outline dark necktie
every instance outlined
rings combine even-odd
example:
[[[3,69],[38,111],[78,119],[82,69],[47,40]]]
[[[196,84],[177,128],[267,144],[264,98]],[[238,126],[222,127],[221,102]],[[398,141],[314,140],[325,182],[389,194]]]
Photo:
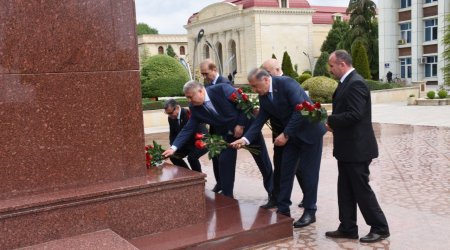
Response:
[[[273,93],[271,92],[269,92],[268,96],[270,101],[273,102]]]

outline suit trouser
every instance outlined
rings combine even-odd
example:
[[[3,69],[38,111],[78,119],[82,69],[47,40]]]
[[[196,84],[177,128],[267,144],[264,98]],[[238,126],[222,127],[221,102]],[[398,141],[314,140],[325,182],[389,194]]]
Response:
[[[220,175],[219,166],[219,156],[212,158],[213,170],[214,176],[216,181],[216,185],[219,187],[221,187]],[[210,126],[209,131],[210,134],[215,134],[215,131],[213,126]]]
[[[272,194],[274,199],[275,199],[279,196],[280,190],[281,167],[281,162],[282,160],[284,147],[274,146],[274,150],[273,161],[274,169],[273,173],[274,177],[273,176],[274,182],[273,180],[274,185]]]
[[[253,154],[252,152],[252,157],[253,157],[262,175],[263,179],[263,183],[264,187],[270,197],[272,193],[274,185],[273,184],[273,174],[272,165],[270,159],[264,139],[262,133],[260,133],[250,146],[257,146],[258,151],[259,149],[259,154]]]
[[[369,168],[371,161],[363,162],[346,162],[338,161],[338,195],[339,215],[340,225],[338,229],[340,231],[353,234],[358,232],[357,219],[357,204],[366,222],[371,228],[370,232],[381,234],[389,233],[389,227],[385,215],[381,209],[374,193],[369,184],[369,177],[370,173]]]
[[[233,197],[233,193],[235,177],[236,160],[237,156],[237,150],[229,147],[222,151],[218,157],[219,162],[219,166],[220,184],[222,188],[222,194],[229,197]]]
[[[290,199],[292,191],[293,183],[298,164],[299,165],[303,180],[303,191],[304,195],[303,200],[303,205],[304,209],[313,212],[317,209],[316,205],[320,165],[322,152],[323,137],[322,136],[313,144],[307,144],[294,137],[290,138],[285,146],[283,153],[283,157],[281,165],[280,182],[280,193],[277,201],[278,203],[278,210],[282,212],[286,212],[290,211],[291,200]]]
[[[174,156],[170,157],[171,162],[175,165],[189,169],[188,165],[186,163],[183,159],[186,155],[190,166],[192,170],[199,172],[202,172],[201,165],[199,159],[202,156],[208,152],[206,148],[202,150],[194,147],[189,147],[191,148],[178,150],[175,158]]]

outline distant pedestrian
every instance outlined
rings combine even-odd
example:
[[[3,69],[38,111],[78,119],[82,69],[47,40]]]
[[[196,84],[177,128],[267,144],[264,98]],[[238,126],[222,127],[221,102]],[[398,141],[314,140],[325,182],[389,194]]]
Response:
[[[386,76],[387,78],[388,83],[391,83],[392,81],[392,74],[393,76],[392,72],[388,71]]]

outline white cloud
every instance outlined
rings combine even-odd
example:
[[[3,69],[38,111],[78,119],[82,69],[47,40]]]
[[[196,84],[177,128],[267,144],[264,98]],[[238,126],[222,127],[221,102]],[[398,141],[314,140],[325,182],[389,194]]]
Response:
[[[222,2],[222,0],[135,0],[136,6],[136,10],[137,22],[143,22],[153,27],[158,29],[160,34],[184,34],[186,31],[183,26],[187,23],[188,18],[194,13],[199,11],[203,8],[213,3]],[[346,7],[349,1],[347,0],[309,0],[310,5],[335,6],[341,6]],[[379,1],[373,1],[376,3]]]

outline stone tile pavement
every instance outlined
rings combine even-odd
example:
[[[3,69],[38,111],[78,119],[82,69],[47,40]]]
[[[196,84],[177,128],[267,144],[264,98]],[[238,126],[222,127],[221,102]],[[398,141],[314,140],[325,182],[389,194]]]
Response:
[[[450,249],[450,121],[450,107],[411,107],[401,103],[379,104],[373,106],[373,119],[381,157],[374,160],[371,166],[371,184],[390,225],[391,237],[381,242],[372,244],[363,244],[356,240],[337,240],[326,238],[324,232],[337,229],[338,224],[337,185],[337,162],[332,156],[332,134],[327,134],[324,138],[324,144],[319,185],[317,222],[303,229],[294,229],[294,238],[254,248],[255,249]],[[235,197],[239,200],[254,204],[264,204],[267,198],[262,184],[262,177],[249,153],[239,150],[235,187]],[[294,219],[298,219],[303,211],[295,205],[300,202],[302,195],[297,182],[293,189],[291,213]],[[215,183],[211,163],[205,156],[201,159],[203,170],[207,175],[206,189],[212,189]],[[167,133],[145,135],[147,143],[154,139],[167,146]],[[361,237],[370,231],[359,212],[358,217],[359,233]],[[269,152],[273,152],[269,129],[264,129],[264,133]],[[397,125],[408,122],[414,125]]]

